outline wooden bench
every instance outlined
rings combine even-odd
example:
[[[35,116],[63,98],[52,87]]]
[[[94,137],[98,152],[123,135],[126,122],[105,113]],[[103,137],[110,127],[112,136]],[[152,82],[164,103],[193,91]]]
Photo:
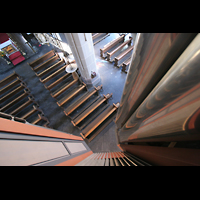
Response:
[[[26,97],[30,95],[31,96],[28,92],[24,91],[26,92],[23,93],[19,96],[18,97],[11,101],[1,108],[0,107],[0,112],[4,112],[13,106],[17,103],[19,102]]]
[[[60,100],[57,102],[58,106],[60,106],[60,107],[73,98],[81,91],[84,89],[88,90],[87,89],[86,85],[87,84],[83,83],[77,87],[73,90]]]
[[[41,72],[42,73],[37,74],[38,78],[39,76],[40,78],[49,73],[53,70],[59,67],[66,62],[62,59],[63,60],[61,60],[48,68]]]
[[[101,88],[102,90],[102,85],[101,85],[97,87],[94,87],[94,89],[90,91],[88,91],[82,96],[74,102],[64,110],[65,115],[68,116],[74,111],[87,100],[93,95],[96,93],[98,94],[98,92]]]
[[[14,72],[10,75],[6,77],[2,80],[0,80],[0,86],[4,87],[0,89],[0,96],[1,94],[0,102],[2,107],[0,108],[0,112],[6,112],[7,114],[14,115],[23,115],[22,118],[23,119],[30,117],[36,111],[41,112],[42,116],[44,114],[41,109],[38,108],[33,105],[33,109],[31,111],[27,111],[27,109],[29,105],[34,104],[39,107],[38,102],[34,101],[34,97],[30,94],[30,90],[27,88],[25,83],[23,82],[18,74]],[[45,118],[41,117],[41,119],[39,116],[38,123],[42,119],[47,121],[47,123],[43,126],[48,127],[49,121]],[[24,99],[28,96],[28,100]],[[36,121],[33,123],[37,123],[37,119]],[[13,116],[14,117],[18,118],[19,117]]]
[[[97,127],[103,122],[111,115],[116,111],[119,106],[119,103],[116,104],[112,103],[114,104],[110,106],[105,110],[94,120],[87,126],[86,125],[86,129],[85,127],[80,134],[85,140],[90,134],[94,132]],[[95,135],[96,137],[96,134]]]
[[[37,105],[38,106],[39,106],[37,102],[30,97],[28,97],[28,101],[27,101],[21,105],[19,106],[14,110],[9,113],[9,114],[14,115],[15,115],[24,109],[29,105],[33,103]]]
[[[120,42],[123,41],[124,43],[125,35],[123,35],[115,39],[107,44],[101,49],[100,50],[100,56],[104,58],[104,53],[108,51],[110,49],[116,45]]]
[[[52,93],[51,94],[52,97],[55,98],[60,95],[65,91],[71,87],[73,85],[79,81],[79,79],[77,79],[70,82],[71,83],[66,83],[61,87],[57,89],[57,90]]]
[[[34,105],[33,104],[33,109],[26,113],[22,116],[20,118],[26,119],[36,112],[38,112],[36,111],[40,112],[41,115],[44,115],[43,111],[39,108]]]
[[[29,91],[30,93],[30,91],[26,86],[20,85],[20,86],[16,88],[7,94],[0,98],[0,103],[3,103],[4,102],[18,93],[23,90],[25,91]],[[25,89],[27,90],[24,90]]]
[[[115,64],[113,65],[118,66],[118,62],[132,50],[134,46],[131,46],[129,47],[125,50],[119,55],[116,57],[115,56],[114,62],[115,60]]]
[[[39,71],[44,68],[46,67],[55,61],[59,59],[60,59],[59,55],[57,54],[55,55],[51,58],[48,60],[47,60],[32,70],[36,71],[35,72],[37,76],[38,75],[38,71]]]
[[[103,107],[102,105],[100,109],[99,107],[97,112],[96,110],[91,116],[86,119],[88,120],[86,120],[83,122],[82,122],[75,127],[78,127],[80,131],[81,130],[84,128],[90,123],[99,115],[107,108],[111,105],[107,104],[104,104]]]
[[[131,59],[131,55],[127,60],[123,62],[122,67],[122,71],[126,73],[127,73],[127,71],[126,67],[130,64]]]
[[[0,87],[2,87],[8,84],[17,78],[20,80],[21,80],[20,76],[15,72],[12,73],[12,74],[6,77],[0,81]]]
[[[104,34],[104,33],[97,33],[93,35],[92,34],[93,43],[95,39]],[[94,43],[92,44],[94,45],[98,43],[110,35],[109,33],[106,33],[107,34]]]
[[[45,125],[49,124],[49,120],[45,117],[40,114],[38,114],[37,119],[36,117],[33,121],[29,122],[35,125],[41,121],[42,120],[46,121],[46,124]]]
[[[119,46],[111,52],[109,52],[111,53],[107,52],[107,60],[110,61],[111,60],[111,56],[121,49],[127,44],[130,46],[131,44],[132,37],[129,37],[129,40],[128,40],[124,42]]]
[[[48,52],[42,56],[35,60],[29,63],[28,63],[31,67],[33,69],[35,69],[33,68],[45,61],[51,57],[55,55],[55,54],[54,50],[52,50]]]
[[[64,75],[49,85],[47,87],[46,84],[44,85],[46,89],[50,90],[57,85],[70,76],[71,76],[71,73],[65,73]],[[44,80],[41,82],[46,83],[48,81],[52,79],[54,77],[60,73],[62,73],[62,72],[65,68],[65,66],[63,70],[62,68],[58,73],[58,71],[46,78],[49,78],[45,80],[45,82],[44,81]]]
[[[92,38],[93,40],[104,34],[105,33],[94,33],[96,34],[92,35]]]
[[[18,76],[17,79],[12,82],[0,90],[0,95],[2,95],[16,86],[20,84],[21,85],[26,86],[26,84],[22,81],[21,81]]]
[[[104,95],[89,107],[76,118],[75,119],[71,121],[74,126],[76,126],[78,124],[90,114],[101,105],[105,102],[107,102],[107,100],[112,96],[112,92],[111,94]]]

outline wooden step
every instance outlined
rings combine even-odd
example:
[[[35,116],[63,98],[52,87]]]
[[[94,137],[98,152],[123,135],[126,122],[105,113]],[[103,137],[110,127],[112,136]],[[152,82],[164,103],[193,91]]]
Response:
[[[12,73],[12,74],[6,77],[2,80],[0,82],[0,87],[2,87],[8,84],[12,81],[18,77],[21,81],[21,79],[17,73],[15,72]]]
[[[73,85],[79,81],[79,79],[75,80],[74,80],[69,83],[64,84],[64,85],[52,93],[51,94],[52,97],[55,98],[71,87]]]
[[[45,88],[49,90],[50,90],[57,85],[70,76],[71,76],[71,73],[67,73],[65,74],[61,77],[49,85],[47,87],[45,84]],[[50,80],[49,78],[48,82]]]
[[[61,60],[48,68],[37,75],[37,76],[41,78],[43,76],[47,74],[58,67],[65,63],[65,62],[63,59]]]
[[[76,126],[78,124],[84,119],[91,113],[96,109],[102,104],[108,100],[112,95],[112,93],[110,94],[105,95],[98,100],[94,103],[88,108],[83,112],[78,117],[71,121],[74,126]]]
[[[28,64],[33,68],[46,60],[55,55],[55,54],[54,50],[52,50],[48,52],[42,56],[33,61],[29,63]]]
[[[107,60],[110,61],[111,60],[111,56],[113,55],[118,51],[123,48],[126,44],[130,45],[131,43],[132,37],[130,37],[129,40],[128,40],[124,42],[119,46],[113,50],[113,51],[109,53],[108,51],[107,54]]]
[[[32,70],[36,71],[35,72],[37,76],[38,72],[38,71],[46,67],[55,61],[59,59],[59,55],[55,54],[57,55],[55,55],[51,58],[38,66]]]
[[[93,87],[95,88],[89,92],[88,90],[83,96],[82,96],[74,102],[68,107],[64,110],[65,115],[68,116],[70,114],[75,110],[87,100],[93,95],[99,91],[101,88],[102,90],[102,85],[101,85],[97,87]]]
[[[129,47],[121,53],[121,54],[114,58],[115,64],[113,65],[117,66],[119,61],[131,51],[134,47],[135,46],[131,46]]]
[[[116,111],[119,106],[119,103],[116,104],[112,103],[114,104],[110,106],[102,113],[84,129],[83,129],[81,133],[80,133],[83,138],[86,139],[100,124],[104,121],[115,111]]]
[[[84,89],[88,89],[86,88],[86,84],[84,83],[81,85],[80,85],[77,87],[72,91],[60,100],[57,102],[58,106],[62,106],[63,105],[78,94],[78,93]]]
[[[115,39],[107,44],[101,49],[100,50],[100,56],[103,57],[104,57],[104,53],[108,51],[110,49],[116,45],[120,42],[123,41],[124,42],[125,35],[123,35]]]

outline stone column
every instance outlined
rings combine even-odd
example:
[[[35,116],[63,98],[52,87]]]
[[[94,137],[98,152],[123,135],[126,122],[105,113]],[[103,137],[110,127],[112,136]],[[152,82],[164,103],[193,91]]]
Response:
[[[81,77],[84,83],[86,83],[89,87],[92,86],[98,85],[100,82],[100,76],[97,70],[93,44],[91,33],[64,33],[65,36],[67,40],[69,47],[70,45],[71,50],[76,62],[81,74]],[[93,79],[91,75],[93,71],[94,73],[95,71],[96,75]]]

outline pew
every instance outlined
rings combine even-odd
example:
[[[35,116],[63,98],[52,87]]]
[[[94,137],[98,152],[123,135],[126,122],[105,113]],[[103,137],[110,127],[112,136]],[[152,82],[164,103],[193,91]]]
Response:
[[[14,115],[15,115],[24,109],[29,105],[33,103],[37,105],[38,106],[39,106],[37,102],[30,97],[28,97],[28,101],[27,101],[21,105],[19,106],[14,110],[9,113],[9,114]]]
[[[126,73],[127,73],[127,71],[126,67],[130,64],[131,59],[131,55],[127,60],[123,62],[122,67],[122,71]]]
[[[69,73],[65,73],[64,75],[49,85],[47,87],[46,84],[44,85],[46,89],[50,90],[49,91],[54,87],[70,76],[72,75]],[[65,69],[61,69],[58,73],[58,70],[56,74],[55,73],[51,75],[49,76],[51,77],[46,77],[49,79],[47,81],[43,81],[41,82],[45,83],[50,80],[54,77],[60,73],[63,73],[61,72]]]
[[[51,94],[52,97],[54,98],[60,95],[65,91],[71,87],[73,85],[79,81],[79,79],[76,79],[70,82],[71,83],[66,83],[61,87],[57,89],[57,90],[52,93]]]
[[[101,49],[100,50],[100,55],[103,59],[104,57],[104,53],[106,52],[110,49],[116,45],[120,42],[123,41],[124,43],[125,35],[123,35],[115,39],[107,44]]]
[[[0,103],[2,103],[6,101],[10,98],[11,98],[18,93],[23,90],[26,91],[30,92],[30,91],[26,86],[20,85],[20,86],[16,88],[7,94],[0,98]],[[27,90],[24,90],[25,89]]]
[[[25,86],[27,85],[18,78],[20,77],[17,77],[16,80],[15,80],[6,86],[4,88],[0,89],[0,95],[4,94],[5,93],[16,86],[17,85],[19,84],[23,86]]]
[[[36,71],[35,72],[37,76],[38,75],[38,71],[39,71],[44,68],[46,67],[55,61],[59,59],[60,59],[59,55],[57,54],[55,55],[41,64],[32,70]]]
[[[2,87],[8,84],[12,81],[17,78],[20,80],[21,80],[20,76],[15,72],[12,73],[12,74],[6,77],[0,81],[0,87]]]
[[[45,61],[51,57],[55,55],[55,54],[54,50],[52,50],[48,52],[42,56],[35,60],[29,63],[28,63],[31,67],[33,69],[35,69],[33,68]]]
[[[4,112],[9,109],[17,103],[19,102],[26,97],[30,95],[28,92],[24,91],[21,95],[16,98],[5,105],[1,108],[0,107],[0,112]]]
[[[118,66],[118,62],[132,50],[134,46],[131,46],[129,47],[116,57],[114,58],[115,64],[113,65]]]
[[[93,35],[92,34],[93,43],[94,41],[93,45],[97,44],[98,43],[110,35],[109,33],[106,33],[107,34],[98,40],[99,41],[94,42],[95,39],[104,34],[104,33],[97,33]]]
[[[39,111],[41,115],[44,115],[43,111],[39,108],[34,105],[33,104],[33,109],[26,113],[22,116],[19,118],[27,119],[29,117],[37,111]]]
[[[49,120],[45,117],[40,114],[39,115],[38,113],[37,118],[34,119],[31,123],[35,125],[39,123],[39,122],[43,120],[46,121],[45,125],[44,126],[48,125],[49,124]]]
[[[51,66],[40,73],[35,75],[39,76],[37,77],[40,77],[41,80],[41,76],[42,77],[50,72],[55,69],[59,67],[66,62],[62,59],[60,61]]]
[[[93,95],[96,93],[98,94],[98,92],[101,88],[102,90],[102,85],[101,85],[97,87],[94,87],[94,89],[90,91],[88,91],[82,96],[74,102],[64,110],[65,115],[68,116],[74,111],[87,100]]]
[[[111,105],[107,104],[104,104],[100,109],[97,110],[99,111],[95,111],[92,115],[93,116],[88,117],[86,121],[84,123],[84,121],[77,125],[77,128],[78,126],[79,130],[82,130],[84,128],[90,123],[99,115],[107,108]]]
[[[8,114],[12,115],[17,119],[19,114],[20,115],[24,115],[20,118],[25,119],[29,117],[34,113],[37,111],[44,115],[44,114],[41,109],[38,108],[33,105],[33,109],[31,111],[27,111],[29,105],[33,104],[37,106],[39,106],[37,102],[35,101],[33,96],[30,94],[30,90],[26,87],[26,83],[20,79],[22,78],[15,72],[10,75],[6,77],[2,80],[0,80],[0,88],[1,86],[0,92],[1,98],[0,96],[0,101],[1,105],[0,112],[5,112]],[[38,119],[33,123],[37,123],[41,120],[46,121],[45,125],[43,126],[48,127],[49,122],[47,118],[43,117],[38,117]],[[15,114],[16,115],[18,116],[16,118]]]
[[[76,126],[78,124],[90,114],[101,105],[105,102],[107,102],[107,100],[112,96],[112,92],[111,94],[103,95],[104,96],[99,99],[88,108],[78,116],[78,117],[71,121],[74,126]]]
[[[83,83],[77,87],[61,99],[58,101],[57,102],[58,106],[60,106],[60,107],[73,98],[81,91],[84,89],[88,90],[87,89],[86,85],[87,84]]]
[[[109,53],[108,51],[107,53],[107,60],[110,61],[111,60],[111,56],[121,49],[127,44],[130,46],[131,44],[132,37],[129,37],[129,40],[128,40],[124,42],[119,46],[113,50],[113,51]]]
[[[101,124],[102,123],[118,109],[119,105],[119,103],[116,104],[112,103],[114,104],[110,106],[105,110],[94,120],[87,126],[84,128],[80,134],[83,138],[84,139],[88,138],[88,137],[92,132],[95,136],[95,137],[101,132],[97,131],[97,135],[95,132],[94,134],[95,129],[97,129]],[[94,137],[93,135],[93,137],[89,139],[90,142]],[[105,126],[102,127],[105,128]],[[106,125],[108,125],[107,123]],[[110,123],[110,120],[109,121]],[[102,128],[101,129],[102,131]]]
[[[97,33],[93,35],[92,34],[92,38],[93,40],[104,34],[105,33]]]

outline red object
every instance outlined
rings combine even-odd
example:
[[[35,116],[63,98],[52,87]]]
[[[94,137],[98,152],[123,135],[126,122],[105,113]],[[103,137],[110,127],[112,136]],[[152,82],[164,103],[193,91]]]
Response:
[[[9,58],[13,64],[14,65],[16,65],[26,59],[21,55],[22,54],[18,51],[14,53],[9,56]]]
[[[7,41],[8,39],[9,41],[9,36],[5,33],[0,33],[0,43],[3,43]]]

